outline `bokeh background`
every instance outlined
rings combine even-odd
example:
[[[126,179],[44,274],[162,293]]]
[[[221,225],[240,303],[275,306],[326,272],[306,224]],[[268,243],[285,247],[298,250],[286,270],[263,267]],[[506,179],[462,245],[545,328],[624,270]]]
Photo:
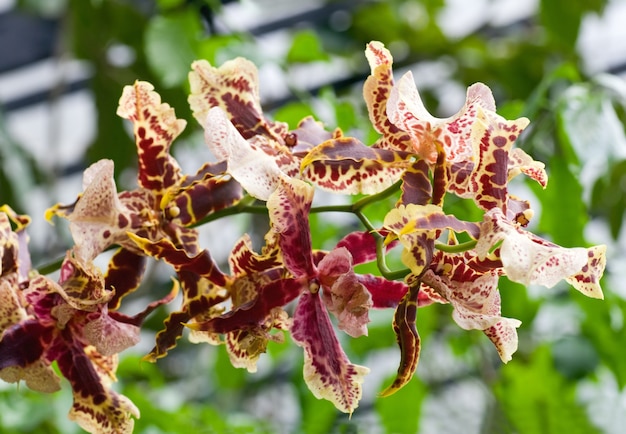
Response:
[[[362,83],[370,72],[363,53],[367,41],[380,40],[392,51],[396,76],[411,69],[429,110],[440,117],[450,116],[463,105],[466,86],[481,80],[494,90],[499,113],[506,117],[528,116],[532,123],[517,144],[546,165],[551,179],[545,191],[520,179],[512,186],[517,194],[531,200],[536,213],[531,229],[564,247],[606,243],[609,261],[603,284],[605,301],[588,300],[565,284],[547,290],[502,281],[503,315],[522,320],[519,350],[505,366],[483,333],[462,331],[451,321],[451,306],[432,305],[417,312],[423,350],[416,377],[398,393],[382,400],[376,394],[392,380],[400,358],[391,326],[392,311],[373,312],[368,337],[345,340],[344,347],[353,362],[369,366],[362,403],[351,418],[337,412],[330,403],[313,398],[302,381],[302,351],[292,343],[271,344],[255,375],[230,367],[225,349],[180,341],[178,347],[155,365],[141,361],[168,311],[166,307],[149,317],[140,345],[122,354],[117,389],[136,403],[142,414],[135,426],[136,433],[551,433],[622,433],[626,424],[626,245],[622,228],[626,203],[626,0],[336,0],[0,0],[0,201],[34,217],[30,231],[33,262],[39,266],[59,258],[72,243],[64,221],[51,225],[43,219],[45,209],[58,202],[71,203],[80,191],[82,170],[100,158],[114,159],[119,189],[134,188],[137,154],[127,126],[114,114],[122,88],[138,79],[150,81],[188,126],[171,150],[188,173],[211,157],[187,105],[189,64],[200,57],[216,65],[236,56],[248,57],[259,67],[261,97],[266,114],[294,125],[309,113],[331,128],[338,127],[370,144],[375,137],[362,100]],[[4,433],[80,433],[66,416],[72,402],[69,388],[50,396],[33,393],[26,388],[2,383],[0,387],[0,431]],[[260,231],[263,223],[243,215],[203,226],[203,241],[221,262],[242,231]],[[128,308],[130,312],[169,290],[171,269],[152,262],[146,280]],[[316,247],[327,247],[357,223],[353,220],[314,216],[311,223]],[[474,211],[461,203],[451,205],[451,210],[468,219]],[[319,200],[337,203],[352,199],[321,194]]]

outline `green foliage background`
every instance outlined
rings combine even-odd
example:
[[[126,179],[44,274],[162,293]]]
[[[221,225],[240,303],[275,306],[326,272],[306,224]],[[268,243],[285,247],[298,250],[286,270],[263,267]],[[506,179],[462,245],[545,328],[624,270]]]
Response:
[[[192,60],[203,57],[216,64],[241,54],[261,66],[272,62],[287,74],[294,68],[323,64],[342,58],[352,80],[307,92],[288,83],[294,98],[270,105],[272,115],[293,125],[305,114],[323,115],[332,124],[368,140],[374,137],[359,92],[368,70],[363,54],[365,43],[378,39],[404,55],[396,59],[396,70],[419,61],[444,62],[450,71],[450,81],[464,87],[479,80],[493,88],[502,116],[528,116],[532,125],[517,144],[547,166],[550,179],[547,190],[519,182],[517,189],[534,197],[537,208],[533,229],[555,242],[567,246],[608,243],[609,265],[604,281],[605,301],[588,300],[565,285],[550,289],[527,288],[502,280],[503,315],[522,319],[519,350],[508,365],[502,365],[487,339],[481,333],[461,331],[451,320],[449,306],[432,306],[419,311],[418,326],[423,342],[422,361],[412,382],[394,396],[381,400],[374,395],[390,382],[399,358],[391,326],[391,312],[374,313],[369,337],[344,341],[350,360],[373,368],[366,381],[366,397],[351,419],[336,412],[330,403],[314,399],[302,381],[302,353],[294,344],[272,344],[256,375],[232,368],[223,349],[182,342],[168,357],[153,365],[141,361],[142,353],[130,351],[121,358],[119,390],[135,402],[143,414],[136,424],[136,433],[377,433],[455,432],[508,433],[572,433],[617,432],[619,422],[626,420],[625,410],[603,419],[602,402],[625,398],[626,375],[625,284],[612,277],[612,258],[623,256],[623,244],[619,243],[626,203],[626,171],[624,125],[626,102],[625,82],[609,75],[586,76],[575,47],[583,16],[602,13],[606,1],[540,0],[538,13],[522,25],[502,29],[484,28],[461,38],[447,38],[436,20],[445,0],[355,2],[348,26],[337,31],[325,17],[308,26],[282,29],[291,36],[291,46],[280,56],[268,56],[258,49],[258,40],[249,33],[208,34],[203,16],[220,13],[220,3],[210,0],[164,0],[136,2],[120,0],[23,0],[20,6],[31,13],[57,16],[62,22],[62,54],[85,60],[94,68],[90,86],[97,110],[97,135],[83,159],[85,167],[100,158],[113,158],[118,176],[135,166],[135,146],[115,113],[122,87],[138,79],[150,81],[189,126],[175,147],[199,148],[198,129],[188,110],[186,77]],[[72,400],[68,388],[50,397],[4,383],[0,387],[0,426],[4,433],[71,433],[80,431],[65,419]],[[9,136],[0,116],[1,200],[22,211],[29,187],[48,184],[57,174],[35,166],[32,158]],[[316,247],[326,247],[357,221],[331,224],[326,216],[311,218]],[[112,64],[106,52],[114,45],[126,46],[133,54],[133,61],[124,65]],[[421,89],[428,107],[436,114],[442,104],[436,89]],[[146,346],[160,326],[166,311],[160,311],[147,322]],[[472,219],[477,211],[465,202],[449,203],[450,211]],[[152,291],[167,291],[168,281],[155,272],[146,286]],[[23,169],[19,178],[6,169],[9,159]],[[369,210],[372,220],[382,220],[384,207]],[[33,252],[37,264],[52,252]]]

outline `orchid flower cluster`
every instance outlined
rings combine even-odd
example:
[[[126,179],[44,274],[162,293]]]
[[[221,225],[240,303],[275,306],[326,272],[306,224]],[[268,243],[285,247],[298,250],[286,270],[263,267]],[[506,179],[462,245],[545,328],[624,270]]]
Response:
[[[435,118],[425,110],[410,71],[394,82],[391,53],[379,42],[370,42],[365,51],[371,70],[363,89],[370,120],[380,137],[369,146],[337,129],[332,132],[309,116],[294,129],[265,117],[261,109],[256,66],[240,57],[215,68],[203,60],[192,63],[189,103],[217,162],[206,162],[194,175],[185,175],[169,151],[185,124],[146,81],[124,87],[117,114],[132,123],[138,155],[138,188],[117,192],[112,160],[100,160],[84,171],[83,191],[72,205],[53,205],[46,216],[67,219],[74,243],[62,263],[57,281],[31,268],[26,229],[31,219],[4,206],[0,211],[0,378],[11,383],[23,380],[29,388],[50,393],[61,385],[52,363],[73,387],[73,405],[68,416],[88,432],[131,433],[139,411],[130,400],[112,389],[119,353],[138,342],[142,322],[157,306],[183,299],[165,321],[146,360],[155,361],[173,349],[187,327],[190,341],[224,345],[233,365],[253,372],[269,341],[282,341],[286,332],[304,352],[304,379],[314,396],[331,401],[341,412],[352,413],[358,405],[368,368],[351,363],[339,343],[337,332],[356,337],[366,335],[370,309],[395,309],[392,326],[402,355],[396,378],[381,394],[390,395],[408,383],[417,368],[421,344],[416,325],[417,310],[433,303],[450,303],[454,320],[461,328],[482,330],[506,364],[517,349],[519,320],[502,317],[498,281],[503,275],[516,282],[551,287],[563,280],[588,297],[603,298],[599,282],[605,268],[605,247],[562,248],[524,229],[533,215],[528,202],[508,193],[508,181],[522,173],[545,187],[547,182],[545,167],[513,144],[530,121],[524,118],[509,121],[497,114],[491,90],[480,82],[469,87],[464,108],[448,119]],[[233,246],[226,271],[220,268],[208,250],[199,244],[198,224],[253,209],[266,211],[270,222],[263,246],[255,251],[250,235],[244,234]],[[360,219],[363,229],[345,234],[331,251],[314,250],[309,222],[315,188],[339,194],[363,196],[346,208]],[[119,312],[126,296],[140,288],[148,256],[168,263],[177,273],[171,293],[133,316]],[[473,201],[483,212],[482,221],[465,221],[443,210],[447,194]],[[396,194],[398,199],[377,227],[361,210]],[[110,247],[117,248],[104,272],[94,265],[93,260]],[[384,258],[395,248],[406,268],[391,271]],[[355,265],[375,261],[380,272],[376,275],[355,273]]]

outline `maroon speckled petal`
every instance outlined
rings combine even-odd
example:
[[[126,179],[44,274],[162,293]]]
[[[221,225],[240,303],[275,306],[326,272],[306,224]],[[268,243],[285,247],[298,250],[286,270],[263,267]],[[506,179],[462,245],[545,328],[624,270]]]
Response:
[[[346,413],[352,413],[357,407],[362,394],[361,386],[364,376],[369,372],[368,368],[350,363],[338,341],[327,313],[321,302],[318,294],[305,293],[301,297],[295,312],[291,333],[295,342],[304,348],[305,352],[304,378],[307,385],[316,397],[326,399],[333,403],[337,409]]]
[[[272,228],[279,236],[279,245],[282,251],[286,268],[295,276],[302,276],[311,277],[315,275],[315,271],[311,251],[311,238],[308,215],[312,203],[314,190],[308,183],[295,179],[282,181],[267,202]]]

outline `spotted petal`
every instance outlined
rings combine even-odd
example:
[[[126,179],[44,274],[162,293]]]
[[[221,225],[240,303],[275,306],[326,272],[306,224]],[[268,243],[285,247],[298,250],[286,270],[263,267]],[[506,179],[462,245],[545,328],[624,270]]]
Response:
[[[139,159],[139,167],[138,180],[140,186],[156,193],[159,199],[162,195],[165,189],[179,182],[180,178],[180,169],[177,162],[169,153],[170,146],[173,141],[182,131],[186,125],[186,121],[176,118],[174,111],[168,104],[162,103],[159,94],[155,92],[152,84],[146,82],[138,81],[131,86],[126,86],[120,99],[117,114],[123,118],[132,121]]]
[[[279,180],[288,178],[280,169],[275,159],[261,149],[253,147],[235,128],[222,109],[217,106],[208,111],[206,118],[201,122],[205,130],[205,138],[209,147],[218,159],[227,161],[227,170],[242,186],[250,195],[262,200],[267,200],[276,187]]]
[[[466,232],[476,238],[478,234],[478,228],[475,224],[462,221],[451,215],[446,215],[440,207],[433,205],[423,205],[409,204],[407,205],[400,205],[390,211],[385,217],[383,227],[395,234],[404,247],[401,259],[406,266],[410,268],[414,275],[419,276],[430,263],[433,255],[434,243],[444,229],[451,229],[457,232]]]
[[[382,134],[375,146],[385,149],[393,149],[403,151],[411,151],[411,137],[407,132],[402,130],[392,123],[387,116],[387,102],[393,85],[392,56],[382,43],[377,41],[372,41],[366,46],[365,54],[371,69],[371,74],[366,80],[363,87],[363,94],[368,110],[370,120],[376,131]]]
[[[411,160],[411,154],[365,146],[358,139],[349,137],[328,140],[312,149],[303,159],[301,163],[302,177],[325,190],[346,194],[375,194],[389,187],[398,180]]]
[[[294,276],[301,276],[312,277],[315,273],[311,249],[311,237],[308,218],[308,214],[312,203],[314,191],[310,185],[297,179],[292,179],[285,182],[281,182],[276,190],[268,200],[267,205],[272,225],[272,230],[278,234],[280,247],[282,252],[285,266]]]
[[[438,253],[439,258],[437,268],[427,270],[422,279],[423,284],[427,285],[435,291],[437,295],[441,297],[454,307],[453,318],[460,327],[467,330],[475,329],[483,331],[494,344],[503,362],[507,363],[517,349],[518,339],[516,329],[522,324],[519,320],[502,317],[500,295],[498,291],[498,271],[483,273],[475,270],[470,266],[473,262],[467,255]]]
[[[501,210],[493,209],[486,213],[484,222],[481,229],[481,236],[475,250],[480,257],[486,257],[494,246],[501,241],[500,250],[500,256],[505,273],[512,280],[526,285],[533,284],[543,285],[549,288],[557,284],[560,280],[570,278],[571,283],[581,282],[581,291],[597,297],[601,297],[601,291],[597,285],[604,270],[605,263],[603,246],[588,249],[582,248],[564,248],[541,238],[516,226],[505,218]],[[586,279],[590,285],[582,285]]]
[[[419,293],[419,285],[414,285],[406,293],[397,307],[394,316],[393,327],[401,353],[401,359],[396,378],[381,394],[383,397],[392,395],[406,385],[412,377],[418,365],[421,348],[421,341],[415,324],[417,313]]]
[[[131,219],[131,212],[119,199],[114,179],[114,165],[112,160],[101,160],[91,165],[84,173],[83,178],[84,192],[73,206],[65,207],[57,204],[47,211],[47,217],[54,215],[67,218],[70,222],[70,229],[76,247],[74,252],[85,261],[90,261],[110,245],[126,239],[125,232]]]
[[[258,84],[258,72],[256,66],[247,59],[238,58],[228,61],[218,68],[212,66],[205,60],[196,61],[192,63],[192,70],[189,75],[191,93],[188,100],[194,116],[203,126],[208,113],[214,107],[219,107],[228,114],[228,118],[235,126],[237,130],[245,139],[249,139],[256,135],[268,136],[282,143],[283,139],[287,132],[287,124],[268,121],[263,115],[260,103]]]
[[[58,360],[59,369],[72,385],[74,401],[69,416],[70,420],[76,421],[78,425],[90,433],[109,434],[128,434],[132,433],[134,425],[133,417],[139,418],[140,414],[136,406],[126,397],[117,393],[105,385],[111,381],[102,375],[85,350],[70,343],[66,343],[67,347],[63,349]]]
[[[354,271],[350,252],[345,248],[336,248],[327,254],[318,265],[318,275],[323,288],[322,294],[325,304],[330,312],[334,314],[339,320],[338,327],[353,337],[358,337],[367,334],[368,313],[373,304],[371,295],[367,289],[360,281]]]
[[[333,403],[338,410],[351,414],[357,407],[362,394],[361,384],[369,369],[350,362],[338,342],[328,315],[317,294],[306,293],[301,296],[295,312],[291,333],[295,342],[305,349],[304,379],[311,392],[319,399],[326,399]]]

